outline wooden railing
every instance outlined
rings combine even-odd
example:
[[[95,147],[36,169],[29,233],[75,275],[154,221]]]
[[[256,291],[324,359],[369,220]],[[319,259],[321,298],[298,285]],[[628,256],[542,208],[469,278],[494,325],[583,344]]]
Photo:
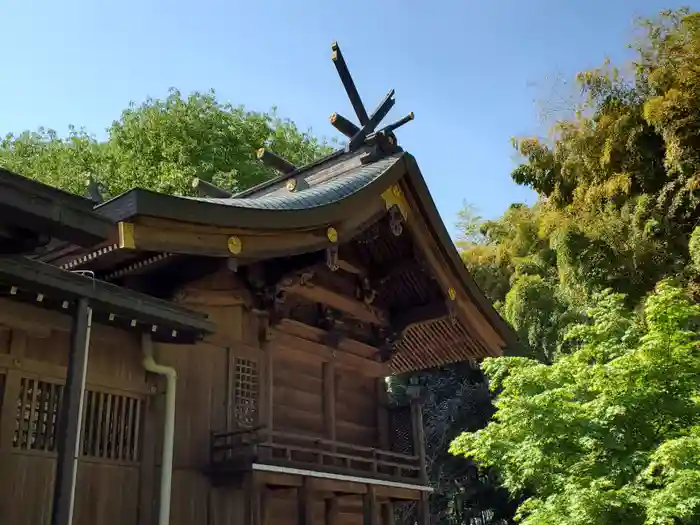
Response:
[[[293,467],[307,470],[324,471],[356,476],[400,480],[419,483],[424,477],[418,456],[409,455],[303,435],[277,431],[269,431],[264,428],[256,428],[229,432],[212,432],[210,445],[211,457],[211,466],[214,471],[245,469],[251,463],[257,463]]]

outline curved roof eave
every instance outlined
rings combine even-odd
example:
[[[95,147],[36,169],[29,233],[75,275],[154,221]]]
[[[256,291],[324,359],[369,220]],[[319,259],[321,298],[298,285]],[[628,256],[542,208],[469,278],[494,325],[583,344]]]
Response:
[[[370,164],[360,165],[320,185],[280,195],[240,198],[197,198],[173,196],[142,189],[131,190],[96,207],[94,211],[116,222],[128,220],[137,216],[147,216],[184,222],[236,228],[291,230],[313,227],[343,219],[363,204],[367,197],[379,194],[402,177],[405,173],[404,154],[400,153],[386,157]]]
[[[457,251],[455,246],[442,220],[422,174],[414,157],[406,152],[404,159],[408,179],[413,187],[419,205],[426,222],[452,269],[463,284],[467,294],[477,308],[495,329],[506,345],[512,349],[518,347],[518,336],[510,325],[501,317],[470,275]]]

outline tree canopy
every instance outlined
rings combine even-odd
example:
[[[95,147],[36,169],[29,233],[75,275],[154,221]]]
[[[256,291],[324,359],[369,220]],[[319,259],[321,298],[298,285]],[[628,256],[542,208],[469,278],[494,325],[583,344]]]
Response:
[[[482,365],[496,399],[494,419],[480,431],[467,430],[451,444],[451,452],[497,472],[513,498],[522,498],[517,519],[528,525],[569,524],[700,524],[700,348],[699,329],[700,195],[700,14],[686,9],[662,12],[657,18],[640,22],[644,33],[633,45],[635,56],[630,78],[607,61],[600,68],[577,75],[582,101],[571,118],[557,121],[548,138],[517,138],[513,144],[524,160],[512,173],[513,181],[536,190],[540,198],[534,206],[514,204],[499,219],[484,221],[469,209],[465,238],[459,244],[465,264],[507,321],[516,329],[530,357],[487,359]]]
[[[243,107],[218,102],[213,91],[185,96],[173,88],[165,99],[149,99],[140,105],[130,104],[107,130],[107,140],[99,141],[82,128],[70,127],[68,136],[62,137],[53,130],[42,129],[7,135],[0,143],[0,165],[23,175],[78,194],[85,194],[87,181],[91,177],[105,187],[112,196],[136,187],[142,187],[168,193],[186,195],[192,194],[192,180],[197,177],[235,192],[248,188],[273,176],[274,172],[257,161],[254,151],[266,145],[291,162],[301,166],[332,151],[329,145],[298,129],[292,121],[280,118],[274,109],[268,113],[247,111]]]

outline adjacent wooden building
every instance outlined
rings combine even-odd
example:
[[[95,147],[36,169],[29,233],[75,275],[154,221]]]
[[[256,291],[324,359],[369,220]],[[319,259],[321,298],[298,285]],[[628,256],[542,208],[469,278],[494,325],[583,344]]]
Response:
[[[0,171],[0,248],[6,255],[0,257],[0,353],[0,522],[21,525],[50,523],[56,464],[71,463],[57,451],[57,432],[71,353],[69,334],[77,332],[70,318],[87,301],[95,315],[79,423],[74,431],[78,454],[73,524],[271,525],[344,524],[389,525],[396,504],[418,502],[420,521],[427,522],[426,499],[431,490],[426,477],[420,391],[406,407],[388,402],[386,376],[500,354],[513,336],[468,275],[440,219],[415,159],[398,146],[394,131],[413,115],[377,130],[394,102],[392,90],[372,115],[365,111],[336,44],[332,57],[357,115],[358,125],[335,113],[330,122],[349,138],[346,148],[301,169],[265,149],[258,151],[259,159],[278,170],[280,176],[238,195],[197,180],[198,199],[165,195],[137,188],[101,204],[63,193]],[[42,282],[43,274],[75,285],[69,290]]]

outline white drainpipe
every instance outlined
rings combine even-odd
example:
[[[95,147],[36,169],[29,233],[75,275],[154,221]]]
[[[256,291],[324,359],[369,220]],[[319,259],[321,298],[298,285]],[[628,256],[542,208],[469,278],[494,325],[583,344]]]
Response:
[[[143,366],[149,372],[164,376],[166,380],[165,405],[160,489],[158,525],[169,525],[170,521],[173,453],[175,429],[175,409],[177,374],[174,368],[158,364],[155,360],[153,354],[153,343],[150,334],[144,334],[142,338]]]

